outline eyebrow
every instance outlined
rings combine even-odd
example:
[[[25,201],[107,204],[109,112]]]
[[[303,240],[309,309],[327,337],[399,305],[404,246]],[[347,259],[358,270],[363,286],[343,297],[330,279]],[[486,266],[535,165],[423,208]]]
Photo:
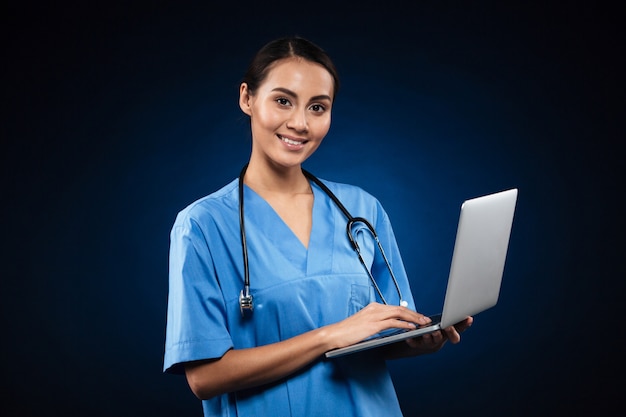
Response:
[[[271,90],[273,91],[277,91],[289,95],[293,97],[298,97],[298,95],[294,92],[286,88],[281,87],[277,87]],[[328,95],[322,94],[324,95],[319,95],[311,97],[309,101],[323,100],[327,100],[332,102],[332,98]]]

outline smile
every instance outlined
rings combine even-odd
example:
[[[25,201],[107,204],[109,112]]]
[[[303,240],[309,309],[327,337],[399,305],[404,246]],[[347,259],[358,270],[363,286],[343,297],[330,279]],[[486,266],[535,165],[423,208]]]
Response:
[[[280,135],[278,135],[278,138],[282,141],[290,145],[291,145],[295,146],[304,144],[309,141],[305,140],[299,141],[287,138]]]

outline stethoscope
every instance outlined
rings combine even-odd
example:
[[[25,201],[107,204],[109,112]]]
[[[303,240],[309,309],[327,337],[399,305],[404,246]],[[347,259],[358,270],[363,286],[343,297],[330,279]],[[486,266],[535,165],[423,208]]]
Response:
[[[409,304],[403,299],[399,285],[374,228],[365,218],[359,217],[353,217],[345,207],[326,185],[313,175],[303,169],[303,174],[321,188],[331,199],[334,203],[342,212],[348,220],[346,228],[348,238],[357,254],[359,260],[369,277],[382,302],[388,304],[370,270],[367,266],[361,254],[360,248],[352,232],[353,226],[357,223],[361,223],[365,225],[372,235],[376,242],[391,277],[396,288],[400,300],[400,305],[405,307]],[[244,287],[240,293],[239,300],[241,314],[244,318],[252,314],[253,308],[253,297],[250,291],[250,284],[247,243],[245,232],[244,209],[244,177],[248,166],[246,163],[241,172],[239,178],[239,218],[244,270]]]

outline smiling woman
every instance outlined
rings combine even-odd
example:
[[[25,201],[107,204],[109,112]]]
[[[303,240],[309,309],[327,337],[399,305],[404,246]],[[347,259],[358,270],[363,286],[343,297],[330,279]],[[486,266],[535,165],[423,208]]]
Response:
[[[193,203],[179,213],[171,232],[169,297],[164,371],[185,374],[192,391],[203,400],[204,415],[275,416],[401,416],[401,412],[385,359],[437,352],[447,340],[457,344],[460,332],[471,326],[471,317],[448,329],[367,353],[368,358],[327,360],[324,353],[362,340],[387,329],[412,329],[431,320],[417,312],[389,218],[379,202],[364,190],[354,186],[319,180],[302,170],[302,164],[317,150],[330,128],[332,105],[340,83],[333,63],[322,49],[303,38],[280,38],[259,50],[240,86],[240,108],[250,119],[252,149],[249,161],[239,177],[221,189]],[[355,248],[346,235],[345,216],[350,211],[377,230],[383,250],[379,251],[365,228],[354,230],[362,255],[354,255]]]
[[[319,146],[330,128],[332,99],[334,88],[332,75],[321,65],[298,58],[285,58],[274,63],[266,78],[256,91],[251,91],[245,81],[240,88],[240,106],[243,112],[250,116],[253,143],[248,173],[248,179],[255,179],[265,175],[258,171],[265,170],[264,165],[268,165],[277,171],[296,173],[292,185],[297,189],[304,187],[308,190],[308,183],[298,170],[300,166]],[[266,188],[264,184],[258,184],[262,188]],[[254,188],[254,184],[247,183]]]

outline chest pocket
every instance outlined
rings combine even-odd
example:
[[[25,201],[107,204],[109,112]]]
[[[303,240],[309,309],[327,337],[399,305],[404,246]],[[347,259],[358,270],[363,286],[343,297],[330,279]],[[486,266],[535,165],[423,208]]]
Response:
[[[359,311],[370,303],[375,300],[374,289],[369,285],[355,284],[351,284],[351,294],[348,315],[352,315]]]

